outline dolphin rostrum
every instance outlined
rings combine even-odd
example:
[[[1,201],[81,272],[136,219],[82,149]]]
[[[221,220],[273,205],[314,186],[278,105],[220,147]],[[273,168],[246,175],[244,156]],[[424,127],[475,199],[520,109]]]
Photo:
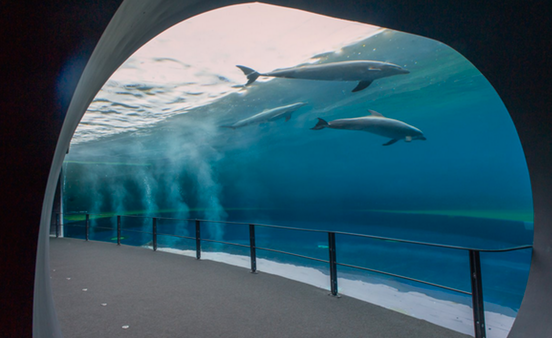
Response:
[[[253,124],[259,124],[274,121],[281,118],[285,118],[286,123],[291,117],[291,114],[300,108],[308,104],[303,102],[298,102],[292,104],[278,107],[266,110],[252,116],[239,121],[231,125],[226,126],[222,126],[222,127],[234,129],[248,125]]]
[[[306,65],[275,70],[267,73],[260,73],[248,67],[237,65],[247,77],[248,81],[244,86],[247,86],[254,82],[259,76],[315,80],[338,81],[358,81],[358,85],[351,92],[356,92],[367,88],[374,80],[390,76],[410,73],[406,69],[394,64],[385,62],[363,60],[365,61],[344,61],[320,64]]]
[[[368,110],[372,115],[362,117],[354,118],[339,119],[328,122],[318,117],[318,123],[311,130],[319,130],[325,128],[357,130],[364,131],[390,138],[392,139],[383,145],[386,146],[393,144],[403,138],[407,142],[414,140],[426,140],[421,130],[405,123],[401,121],[384,117],[382,114],[372,110]]]

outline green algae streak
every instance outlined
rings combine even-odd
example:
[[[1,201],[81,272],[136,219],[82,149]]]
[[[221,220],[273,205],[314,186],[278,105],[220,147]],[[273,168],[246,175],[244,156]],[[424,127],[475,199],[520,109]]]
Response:
[[[533,211],[529,210],[367,210],[367,211],[388,213],[409,214],[435,215],[457,217],[468,217],[500,220],[528,222],[533,222],[534,218]]]

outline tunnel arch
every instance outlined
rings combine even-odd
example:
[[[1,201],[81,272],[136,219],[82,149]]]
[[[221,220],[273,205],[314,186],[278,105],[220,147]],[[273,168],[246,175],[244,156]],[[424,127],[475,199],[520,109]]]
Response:
[[[51,208],[51,196],[64,155],[73,133],[82,116],[95,94],[115,69],[131,54],[143,44],[163,30],[185,19],[197,14],[226,5],[238,3],[233,1],[226,1],[205,3],[185,4],[168,1],[154,4],[137,4],[126,0],[115,15],[91,57],[78,85],[69,108],[58,143],[54,160],[50,174],[42,216],[37,268],[37,280],[35,284],[35,335],[52,325],[55,332],[55,316],[38,317],[37,312],[46,313],[51,313],[52,309],[46,277],[48,273],[47,268],[47,232],[48,218],[44,217]],[[316,5],[305,5],[310,11],[317,12]],[[128,30],[133,31],[131,36],[120,33]]]

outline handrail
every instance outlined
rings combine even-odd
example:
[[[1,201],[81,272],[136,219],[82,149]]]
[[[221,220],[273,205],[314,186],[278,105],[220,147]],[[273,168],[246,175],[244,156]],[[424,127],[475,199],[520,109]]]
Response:
[[[116,217],[116,228],[94,227],[100,229],[108,229],[117,232],[117,244],[121,245],[122,217],[137,218],[152,218],[152,232],[129,229],[123,229],[127,231],[153,234],[152,242],[153,250],[157,251],[157,239],[159,235],[184,238],[196,241],[196,258],[201,259],[201,242],[217,243],[241,247],[250,248],[251,272],[256,273],[256,250],[262,250],[279,253],[326,263],[330,265],[330,291],[333,296],[337,296],[338,290],[337,266],[341,266],[373,272],[420,283],[472,296],[472,305],[474,320],[475,338],[485,338],[486,334],[482,287],[480,252],[504,252],[527,249],[531,249],[533,245],[523,245],[511,247],[495,248],[479,248],[458,246],[401,239],[337,231],[301,228],[277,225],[198,219],[184,219],[152,216],[122,215],[110,214],[109,218]],[[468,251],[469,255],[471,288],[471,292],[458,289],[426,281],[379,270],[343,263],[337,262],[336,255],[337,250],[335,241],[336,235],[351,236],[400,243],[447,249]],[[320,233],[326,233],[328,237],[329,260],[322,259],[270,248],[258,247],[255,243],[255,227],[262,227],[286,230]],[[213,223],[249,226],[249,245],[210,239],[201,238],[201,223]],[[171,220],[191,222],[195,222],[195,237],[172,234],[158,233],[158,220]],[[85,214],[86,241],[89,241],[90,215],[106,215],[104,214]],[[59,237],[60,215],[56,219],[56,237]],[[68,223],[63,226],[79,226]],[[81,211],[73,214],[83,215]]]
[[[259,223],[254,223],[255,226],[279,229],[299,231],[323,233],[332,232],[336,234],[350,236],[360,237],[386,241],[434,247],[457,250],[487,252],[504,252],[534,248],[532,245],[523,245],[511,247],[499,248],[482,248],[463,246],[459,246],[436,243],[408,240],[397,238],[362,234],[338,231],[303,228]],[[235,225],[248,225],[253,223],[247,222],[240,222],[215,220],[180,218],[161,217],[153,216],[121,215],[122,217],[135,218],[155,218],[159,220],[168,220],[187,221],[191,222],[198,221],[206,223],[232,224]],[[82,214],[82,212],[77,213],[66,213],[66,215],[73,215]],[[90,215],[103,215],[101,214],[87,214]],[[115,216],[105,216],[110,218]]]
[[[383,271],[379,270],[352,265],[343,263],[337,263],[337,265],[368,271],[386,275],[390,276],[404,279],[436,287],[444,289],[451,291],[468,295],[472,295],[472,293],[467,291],[445,286],[438,284],[425,281],[404,276]]]

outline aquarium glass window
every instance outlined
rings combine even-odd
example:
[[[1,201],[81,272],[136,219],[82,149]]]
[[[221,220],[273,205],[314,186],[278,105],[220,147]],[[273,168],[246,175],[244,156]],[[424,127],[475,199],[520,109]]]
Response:
[[[167,218],[158,222],[161,248],[194,254],[195,219],[271,224],[308,229],[331,230],[461,246],[498,248],[532,243],[533,219],[530,182],[522,147],[507,109],[487,79],[467,59],[450,47],[435,40],[362,23],[352,22],[287,8],[258,4],[231,6],[202,14],[169,28],[139,49],[113,74],[93,100],[76,131],[63,167],[63,210],[66,224],[83,221],[85,212],[90,214],[91,239],[115,241],[118,215],[122,215],[123,244],[151,246],[151,219],[134,216]],[[469,299],[408,282],[341,268],[340,293],[373,297],[366,300],[467,333],[473,332]],[[469,288],[468,259],[457,252],[342,236],[337,238],[339,260],[465,289]],[[530,252],[485,255],[483,271],[488,325],[496,338],[507,335],[523,296],[529,267]],[[327,260],[327,236],[264,227],[257,230],[257,245]],[[319,262],[267,251],[259,253],[259,268],[327,288],[327,267]],[[211,222],[201,230],[206,239],[247,245],[248,228]],[[223,244],[206,243],[204,257],[238,264],[249,251]],[[80,229],[65,226],[66,235],[83,236]],[[434,304],[421,310],[415,304]],[[392,303],[397,296],[405,302]]]

